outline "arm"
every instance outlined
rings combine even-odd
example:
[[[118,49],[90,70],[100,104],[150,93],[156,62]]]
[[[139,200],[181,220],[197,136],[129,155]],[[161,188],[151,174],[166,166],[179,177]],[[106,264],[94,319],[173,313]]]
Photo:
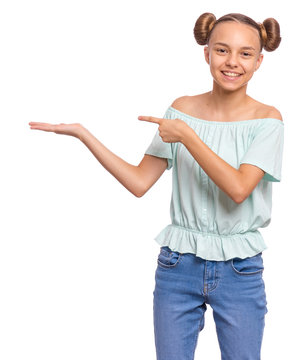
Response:
[[[116,155],[107,148],[86,129],[80,124],[61,124],[55,125],[46,123],[30,122],[29,124],[32,129],[54,132],[58,134],[70,135],[79,139],[83,142],[105,169],[109,172],[128,190],[137,197],[143,196],[161,176],[167,167],[167,160],[163,158],[159,158],[151,155],[145,155],[141,161],[137,166],[128,163]]]
[[[264,170],[254,165],[244,163],[240,165],[239,169],[234,168],[215,153],[202,141],[192,128],[188,126],[185,122],[180,119],[164,119],[148,116],[139,116],[138,119],[155,123],[159,125],[160,136],[164,142],[181,142],[187,149],[193,157],[206,173],[218,187],[228,195],[231,199],[237,203],[243,202],[251,193],[265,174]],[[281,113],[273,106],[267,108],[267,112],[264,117],[270,117],[282,120]],[[184,103],[186,97],[180,97],[171,104],[174,107],[182,102]]]
[[[161,176],[167,167],[167,160],[163,158],[160,158],[145,154],[138,166],[130,164],[116,155],[107,148],[86,129],[82,127],[79,138],[87,147],[106,170],[112,174],[124,187],[137,197],[143,196]]]
[[[259,182],[263,177],[265,173],[262,169],[254,165],[244,163],[240,165],[239,169],[236,169],[223,160],[216,154],[205,144],[201,140],[191,128],[185,126],[185,131],[186,137],[182,136],[182,142],[186,147],[195,159],[207,174],[214,182],[218,186],[236,202],[240,203],[246,199],[252,192]],[[271,106],[267,110],[264,117],[275,118],[282,121],[282,115],[275,107]]]
[[[180,119],[164,119],[148,116],[139,116],[139,120],[147,121],[155,123],[159,125],[160,136],[164,142],[181,142],[206,173],[220,189],[226,193],[231,199],[237,203],[243,202],[251,193],[265,174],[264,170],[254,165],[245,163],[240,165],[239,169],[234,168],[215,153],[202,141],[192,128],[188,126],[185,122]],[[278,110],[272,107],[267,116],[277,118],[281,120],[281,116]]]
[[[264,174],[262,170],[254,166],[246,164],[242,164],[239,170],[236,169],[227,163],[209,148],[199,137],[192,128],[188,126],[185,122],[180,119],[164,119],[148,116],[138,116],[139,120],[152,122],[158,124],[161,138],[165,142],[181,142],[187,149],[193,157],[205,172],[214,182],[218,187],[237,203],[241,203],[250,193]],[[245,186],[245,179],[248,186],[248,187]]]
[[[246,199],[254,189],[264,175],[264,171],[256,166],[248,164],[243,164],[237,169],[232,166],[222,159],[207,146],[190,127],[186,127],[182,134],[183,134],[181,142],[182,142],[194,158],[206,173],[220,189],[233,199],[236,203],[240,203]]]

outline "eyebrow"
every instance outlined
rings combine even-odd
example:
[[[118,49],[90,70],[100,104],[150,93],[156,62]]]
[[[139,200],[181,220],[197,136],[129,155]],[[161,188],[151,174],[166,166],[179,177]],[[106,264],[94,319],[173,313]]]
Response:
[[[250,46],[245,46],[240,49],[248,50],[252,50],[255,51],[256,49]],[[225,43],[219,42],[218,42],[213,45],[219,45],[229,47],[229,45]]]

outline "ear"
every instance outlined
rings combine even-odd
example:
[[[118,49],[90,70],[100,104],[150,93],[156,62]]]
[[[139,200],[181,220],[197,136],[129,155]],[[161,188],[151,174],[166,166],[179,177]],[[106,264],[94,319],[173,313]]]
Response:
[[[206,46],[204,48],[204,53],[205,59],[208,65],[210,63],[209,58],[209,48],[210,47]]]
[[[258,69],[260,66],[263,60],[264,55],[261,53],[260,53],[256,63],[255,71],[258,70]]]

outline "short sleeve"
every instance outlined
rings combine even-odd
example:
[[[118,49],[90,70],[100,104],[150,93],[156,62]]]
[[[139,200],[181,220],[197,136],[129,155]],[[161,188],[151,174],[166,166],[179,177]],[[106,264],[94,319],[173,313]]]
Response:
[[[149,146],[145,152],[145,154],[151,155],[167,159],[168,164],[167,168],[168,170],[172,168],[173,164],[173,143],[169,143],[163,142],[163,141],[159,134],[159,130],[157,130],[152,141]],[[169,109],[169,107],[163,117],[164,118],[171,119],[171,115]]]
[[[281,181],[281,173],[284,142],[284,123],[278,119],[263,119],[263,123],[257,130],[252,142],[242,158],[239,164],[246,163],[254,165],[265,171],[263,179],[268,181],[277,182]]]

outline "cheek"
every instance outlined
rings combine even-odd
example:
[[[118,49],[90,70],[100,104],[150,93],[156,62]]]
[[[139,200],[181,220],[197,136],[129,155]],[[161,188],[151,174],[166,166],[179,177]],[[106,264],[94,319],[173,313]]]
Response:
[[[223,66],[223,65],[226,61],[226,56],[222,56],[216,55],[215,54],[210,57],[210,66],[214,67],[214,68],[218,67]]]
[[[215,59],[212,57],[210,57],[209,60],[209,64],[210,68],[215,67],[216,63],[215,64]]]
[[[257,61],[255,60],[249,63],[244,64],[244,66],[243,67],[248,74],[253,73],[255,72],[257,65]]]
[[[210,60],[210,65],[209,63],[210,68],[210,72],[213,74],[214,74],[219,71],[219,70],[223,63],[223,61],[219,61],[219,59],[216,59],[212,57]]]
[[[243,68],[245,72],[246,83],[252,78],[255,72],[256,67],[256,63],[255,62],[251,64],[252,65],[247,64],[243,66]]]

